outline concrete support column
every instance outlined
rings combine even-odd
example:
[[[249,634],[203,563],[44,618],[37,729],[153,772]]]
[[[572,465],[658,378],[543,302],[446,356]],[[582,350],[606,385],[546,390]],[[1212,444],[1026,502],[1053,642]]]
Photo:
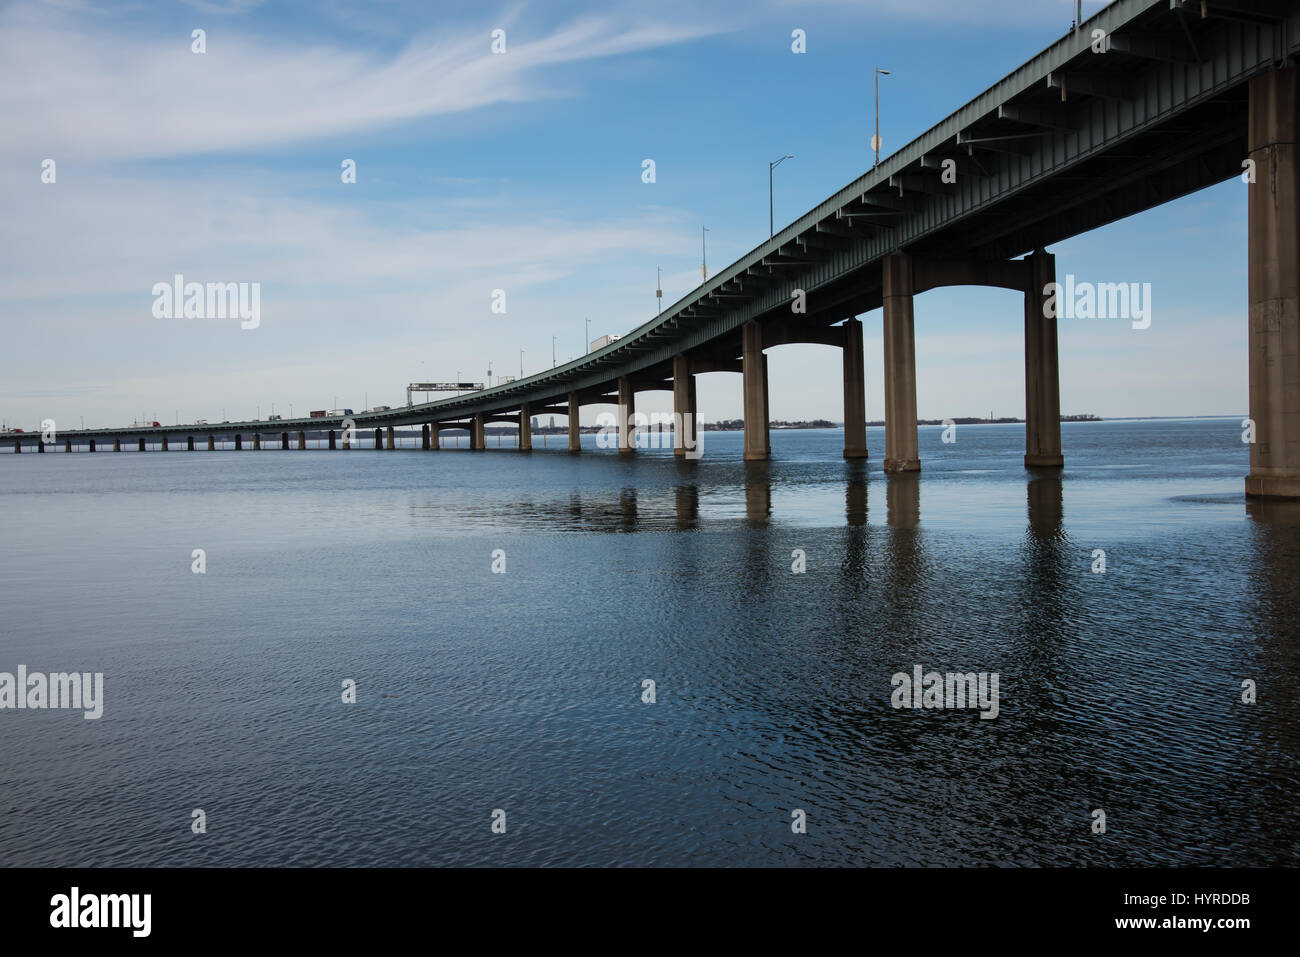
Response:
[[[207,447],[209,451],[215,451],[215,436],[209,434],[207,441]]]
[[[912,263],[908,254],[893,254],[885,257],[883,264],[883,320],[886,445],[884,468],[885,472],[907,472],[920,470],[916,398]]]
[[[72,453],[72,444],[70,440],[65,440],[65,453]]]
[[[121,442],[120,438],[115,438],[113,452],[121,452]]]
[[[579,452],[581,447],[580,442],[580,404],[577,392],[570,392],[568,396],[568,451],[573,452]]]
[[[328,448],[332,450],[336,449],[336,432],[332,429],[328,431]]]
[[[842,353],[843,368],[844,424],[844,449],[843,454],[845,459],[868,459],[865,432],[866,425],[865,402],[865,372],[862,322],[855,317],[851,317],[843,324],[844,342]]]
[[[744,425],[744,461],[767,459],[770,455],[767,374],[765,358],[762,351],[762,329],[756,321],[749,321],[742,328],[743,413]]]
[[[297,434],[298,450],[307,450],[307,441],[305,431],[299,431]]]
[[[430,443],[430,426],[424,423],[421,427],[421,450],[428,450],[431,448]]]
[[[191,452],[195,450],[195,443],[193,435],[187,437],[187,446],[186,450]]]
[[[253,436],[253,450],[261,450],[261,437],[260,432],[255,432]]]
[[[395,450],[395,432],[394,427],[390,426],[386,428],[386,449],[391,450]]]
[[[236,433],[234,437],[234,442],[235,450],[242,450],[242,434]]]
[[[1056,316],[1046,316],[1047,286],[1055,282],[1055,257],[1039,249],[1029,257],[1030,286],[1025,292],[1026,452],[1024,463],[1026,467],[1061,467],[1063,463],[1060,421],[1058,333]]]
[[[373,448],[376,450],[383,450],[383,436],[381,427],[374,430],[374,439]]]
[[[431,423],[429,427],[430,434],[429,436],[430,442],[429,447],[432,451],[440,449],[440,432],[437,423]]]
[[[1290,68],[1258,76],[1250,80],[1249,157],[1254,161],[1255,179],[1248,187],[1249,411],[1255,427],[1255,441],[1250,447],[1250,472],[1244,483],[1248,497],[1300,498],[1300,151],[1300,69]]]
[[[529,404],[525,403],[521,405],[519,416],[520,420],[519,447],[521,451],[532,449],[531,417],[530,414],[531,408]]]
[[[14,440],[14,454],[22,454],[21,440]]]
[[[674,456],[685,457],[688,450],[696,448],[698,437],[697,411],[694,376],[690,372],[690,360],[685,356],[675,356],[673,360],[674,442]]]
[[[283,432],[281,435],[281,450],[290,450],[290,438],[288,432]]]
[[[471,441],[471,450],[485,450],[486,446],[485,441],[485,419],[484,415],[480,413],[473,417],[470,437]]]
[[[88,451],[92,453],[96,451],[96,442],[94,439],[90,439],[88,445]]]
[[[45,451],[45,444],[43,440],[38,439],[37,446],[37,452],[43,454]]]
[[[634,453],[636,448],[632,420],[635,413],[635,394],[630,378],[623,376],[618,379],[619,410],[618,415],[618,451],[620,455]]]
[[[168,439],[166,435],[161,437],[161,450],[165,452],[169,449]]]
[[[146,451],[146,440],[142,435],[138,440],[138,451],[142,452]]]

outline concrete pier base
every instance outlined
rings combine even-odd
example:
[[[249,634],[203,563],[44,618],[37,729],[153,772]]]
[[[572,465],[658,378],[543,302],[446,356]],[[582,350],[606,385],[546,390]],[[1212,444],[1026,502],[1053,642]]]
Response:
[[[336,434],[335,430],[329,430],[327,438],[328,440],[328,449],[332,450],[336,449]]]
[[[121,452],[121,443],[120,438],[114,438],[113,452]]]
[[[386,428],[386,433],[385,437],[386,441],[386,450],[395,450],[395,430],[392,426]]]
[[[191,452],[195,450],[195,441],[193,436],[187,436],[187,448],[186,450]]]
[[[70,440],[65,440],[65,453],[71,453],[73,449],[72,448],[72,444]]]
[[[636,450],[635,430],[632,425],[632,421],[635,414],[635,393],[630,378],[623,376],[618,379],[619,410],[618,415],[618,451],[620,455],[633,454]]]
[[[471,450],[483,451],[486,447],[485,436],[485,418],[483,414],[478,414],[473,417],[470,438],[470,446]]]
[[[261,441],[261,437],[260,433],[254,433],[253,438],[253,450],[261,450],[262,446]]]
[[[883,261],[883,314],[885,414],[886,445],[884,470],[891,473],[920,471],[916,396],[912,263],[908,254],[891,254]]]
[[[690,370],[690,360],[685,356],[675,356],[673,362],[674,436],[673,443],[675,457],[685,457],[688,451],[697,448],[698,432],[695,379]]]
[[[522,451],[531,451],[532,447],[531,418],[531,408],[529,404],[525,403],[521,407],[519,414],[519,433],[518,448]]]
[[[281,450],[290,450],[290,440],[289,433],[283,432],[280,437],[281,443]]]
[[[427,423],[421,426],[421,450],[428,450],[431,448],[430,443],[430,427]]]
[[[298,450],[307,450],[307,440],[305,431],[298,431],[297,436]]]
[[[169,445],[167,436],[161,436],[161,451],[165,452],[169,450]]]
[[[768,390],[766,361],[762,349],[762,329],[756,321],[749,321],[742,328],[742,357],[744,446],[743,459],[747,461],[770,458],[770,439],[768,409]]]
[[[383,435],[381,427],[374,430],[374,437],[373,448],[376,450],[383,450]]]
[[[851,317],[843,324],[844,344],[842,351],[844,411],[844,446],[843,455],[845,459],[868,459],[866,440],[865,375],[862,322],[855,317]]]
[[[14,454],[22,454],[21,440],[14,440]]]
[[[1258,76],[1249,81],[1249,157],[1255,162],[1255,181],[1247,186],[1248,223],[1249,411],[1255,427],[1255,441],[1250,447],[1250,472],[1244,483],[1247,497],[1300,499],[1300,144],[1300,69],[1290,68]]]
[[[1059,370],[1057,317],[1045,315],[1048,295],[1044,290],[1055,281],[1055,256],[1038,249],[1027,259],[1030,278],[1025,294],[1025,333],[1026,445],[1025,466],[1031,468],[1061,467],[1063,463],[1060,421]]]
[[[88,443],[88,451],[92,453],[96,452],[96,441],[92,438]]]
[[[209,435],[207,439],[207,447],[209,451],[215,451],[215,436]]]
[[[38,440],[37,445],[37,452],[42,455],[45,451],[45,444],[43,440]]]
[[[146,441],[144,437],[140,437],[138,440],[138,451],[142,452],[146,451]]]
[[[237,433],[234,437],[234,444],[235,450],[242,450],[242,434]]]
[[[578,396],[576,392],[570,392],[568,396],[568,451],[575,453],[581,450],[580,440],[580,405]]]
[[[440,441],[440,432],[436,423],[432,423],[430,426],[430,443],[429,448],[432,450],[439,450],[441,446]]]

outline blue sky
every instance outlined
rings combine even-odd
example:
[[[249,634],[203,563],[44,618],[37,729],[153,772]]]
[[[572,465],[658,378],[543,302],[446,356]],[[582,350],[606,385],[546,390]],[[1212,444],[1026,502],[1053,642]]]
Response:
[[[887,153],[902,146],[1067,31],[1073,0],[685,3],[528,3],[502,6],[420,3],[92,2],[13,3],[0,10],[0,241],[0,417],[27,429],[49,416],[64,426],[123,424],[137,418],[231,420],[329,407],[402,402],[407,381],[520,373],[550,367],[582,352],[587,334],[624,333],[654,315],[656,267],[662,267],[665,303],[699,283],[701,225],[707,225],[710,272],[731,262],[767,236],[769,159],[796,154],[776,171],[777,229],[849,182],[871,165],[872,67],[883,66],[881,127]],[[1054,247],[1060,273],[1101,282],[1151,282],[1154,318],[1146,331],[1121,322],[1061,321],[1062,410],[1111,416],[1240,413],[1247,407],[1245,187],[1236,180]],[[917,298],[918,410],[923,417],[1024,414],[1021,299],[1008,291],[947,288]],[[838,350],[793,345],[769,352],[773,418],[842,417]],[[261,327],[242,331],[237,321],[154,319],[152,286],[178,273],[196,281],[261,283]],[[719,373],[699,379],[700,410],[707,420],[740,417],[740,377]],[[882,416],[880,311],[865,315],[869,417]],[[507,314],[490,314],[491,290],[506,289]],[[645,411],[669,405],[666,392],[638,399]],[[490,53],[492,30],[506,30],[506,54]],[[356,160],[357,183],[340,182],[342,160]],[[791,30],[806,31],[807,53],[791,53]],[[41,162],[56,160],[57,182],[41,183]],[[206,53],[191,52],[193,29],[206,30]],[[656,183],[641,182],[643,159],[656,161]]]

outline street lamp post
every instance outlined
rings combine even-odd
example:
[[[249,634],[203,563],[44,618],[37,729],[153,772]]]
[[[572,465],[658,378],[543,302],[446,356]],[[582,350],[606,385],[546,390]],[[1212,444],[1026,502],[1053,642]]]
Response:
[[[520,378],[522,379],[524,376],[524,367],[523,362],[524,350],[520,348]]]
[[[662,271],[661,267],[657,267],[657,283],[656,294],[658,310],[658,313],[662,314]]]
[[[872,146],[875,153],[875,161],[873,169],[879,166],[879,157],[882,144],[879,129],[879,75],[890,75],[890,71],[876,68],[875,73],[875,134],[872,141]]]
[[[775,161],[769,163],[769,215],[770,237],[774,235],[773,212],[773,173],[774,169],[787,159],[794,158],[792,154],[788,154]]]
[[[553,355],[553,370],[556,366],[556,358],[555,351],[557,336],[553,335],[552,337]]]
[[[707,259],[706,238],[705,234],[711,230],[706,226],[702,226],[702,281],[707,281]]]
[[[590,351],[590,319],[586,318],[586,340],[585,342],[584,355]]]

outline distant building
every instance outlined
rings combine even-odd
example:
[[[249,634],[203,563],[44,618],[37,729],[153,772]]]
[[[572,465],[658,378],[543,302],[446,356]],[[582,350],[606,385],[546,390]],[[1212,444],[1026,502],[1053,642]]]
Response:
[[[554,430],[555,426],[555,417],[552,415],[550,418],[550,422],[549,427]]]
[[[538,419],[535,415],[531,420],[530,429],[535,432],[538,430]]]

